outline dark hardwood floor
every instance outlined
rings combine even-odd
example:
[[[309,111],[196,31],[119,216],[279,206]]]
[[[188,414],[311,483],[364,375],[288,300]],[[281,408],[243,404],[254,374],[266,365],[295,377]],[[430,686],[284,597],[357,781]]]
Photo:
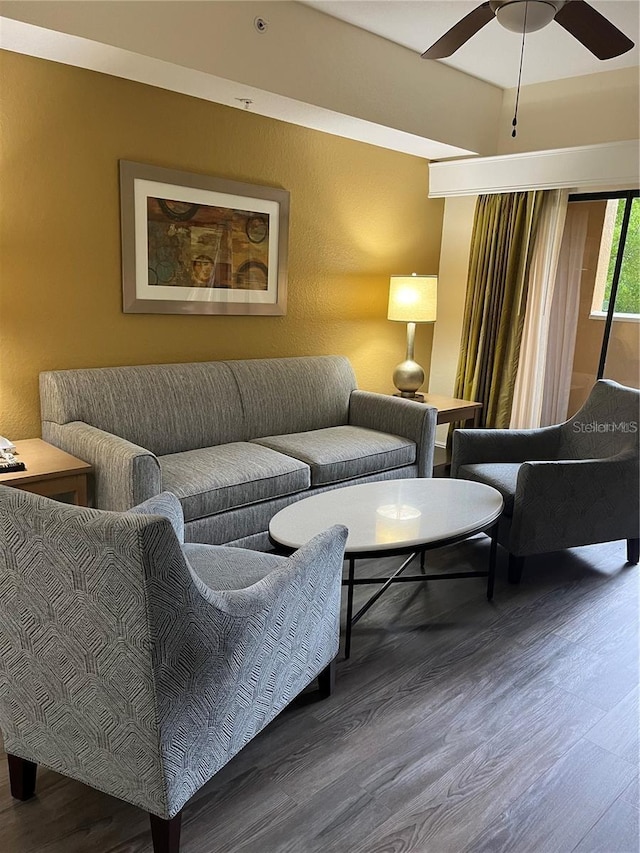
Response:
[[[638,853],[638,647],[639,569],[625,564],[625,543],[609,543],[528,560],[520,588],[506,584],[506,554],[500,553],[495,598],[487,604],[484,578],[395,585],[354,629],[351,660],[338,659],[336,690],[330,700],[314,703],[308,693],[282,714],[198,793],[184,810],[182,853],[508,853]],[[22,803],[10,799],[5,758],[0,761],[0,852],[11,853],[151,853],[148,817],[137,809],[49,771],[40,768],[36,799]],[[489,540],[481,537],[431,554],[430,568],[485,567]],[[368,561],[362,571],[383,570],[395,561]]]

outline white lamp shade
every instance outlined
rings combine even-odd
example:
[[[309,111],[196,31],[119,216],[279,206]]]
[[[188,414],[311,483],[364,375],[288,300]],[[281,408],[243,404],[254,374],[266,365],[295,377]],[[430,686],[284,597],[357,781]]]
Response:
[[[437,276],[431,275],[413,275],[409,276],[390,276],[390,283],[388,313],[388,319],[397,321],[421,323],[428,322],[435,322],[437,310]]]

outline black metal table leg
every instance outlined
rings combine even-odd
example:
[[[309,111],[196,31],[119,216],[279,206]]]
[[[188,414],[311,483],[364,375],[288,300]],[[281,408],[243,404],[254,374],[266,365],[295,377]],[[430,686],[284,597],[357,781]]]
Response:
[[[383,579],[384,583],[378,591],[372,595],[353,617],[351,621],[355,625],[359,620],[383,594],[393,582],[400,580],[400,576],[414,559],[417,556],[415,552],[407,557],[401,565],[391,577]],[[419,580],[426,580],[426,577],[418,576]]]
[[[355,552],[345,555],[349,562],[347,578],[342,580],[342,585],[347,587],[347,605],[345,635],[344,658],[350,658],[352,628],[359,620],[386,591],[392,583],[405,582],[420,582],[464,578],[487,577],[487,599],[491,602],[494,592],[498,536],[498,521],[489,528],[485,525],[475,530],[470,530],[447,539],[436,540],[425,543],[418,550],[411,552],[398,569],[389,577],[365,577],[355,578],[355,560],[377,556],[398,556],[408,554],[404,548],[384,550],[380,552],[371,550]],[[482,572],[468,571],[427,574],[425,567],[426,551],[461,542],[480,532],[486,532],[491,540],[488,571]],[[354,615],[353,608],[354,586],[364,584],[380,584],[380,589],[365,602]],[[420,554],[420,575],[404,575],[405,569]]]
[[[352,626],[353,600],[355,561],[355,557],[349,557],[348,581],[347,588],[347,609],[346,620],[345,643],[345,660],[350,657],[351,634]]]
[[[491,529],[489,534],[491,539],[490,553],[489,558],[489,567],[487,589],[487,598],[490,602],[493,597],[496,563],[497,548],[498,522]]]

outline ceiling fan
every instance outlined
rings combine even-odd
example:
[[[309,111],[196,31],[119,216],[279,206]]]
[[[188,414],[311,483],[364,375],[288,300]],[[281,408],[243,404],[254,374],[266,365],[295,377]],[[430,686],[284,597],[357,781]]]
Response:
[[[629,38],[585,0],[488,0],[475,8],[451,28],[420,56],[427,59],[438,59],[450,56],[495,17],[502,26],[509,30],[523,34],[541,29],[554,20],[585,46],[592,53],[600,60],[613,58],[630,50],[635,44]]]

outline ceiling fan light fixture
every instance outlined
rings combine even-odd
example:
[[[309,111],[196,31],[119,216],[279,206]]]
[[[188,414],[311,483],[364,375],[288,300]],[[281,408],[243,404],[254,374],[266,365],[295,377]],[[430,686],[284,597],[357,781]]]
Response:
[[[548,25],[554,18],[556,14],[564,4],[563,2],[551,2],[551,0],[503,0],[490,3],[499,23],[505,28],[513,32],[526,33],[537,31]]]
[[[523,35],[522,53],[526,33],[541,29],[553,20],[601,61],[623,55],[634,47],[634,42],[586,0],[484,0],[455,24],[433,44],[420,55],[423,59],[436,60],[449,57],[496,17],[503,27]]]

